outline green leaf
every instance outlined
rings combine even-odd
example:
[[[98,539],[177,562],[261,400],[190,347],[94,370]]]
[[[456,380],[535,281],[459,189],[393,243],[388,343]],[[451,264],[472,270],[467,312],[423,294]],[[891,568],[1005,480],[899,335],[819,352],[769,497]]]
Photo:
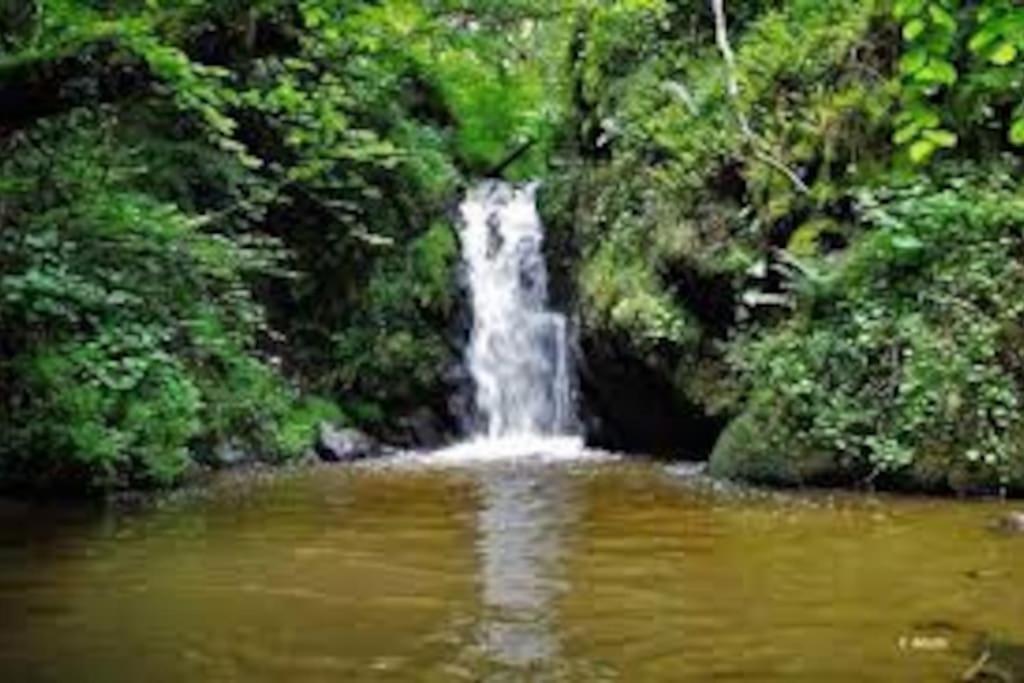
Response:
[[[1024,146],[1024,115],[1014,121],[1010,131],[1009,138],[1011,143],[1018,146]]]
[[[899,251],[910,252],[920,250],[925,244],[915,236],[911,235],[896,235],[891,240],[891,244],[893,248]]]
[[[956,21],[952,15],[942,7],[935,3],[931,3],[928,9],[933,22],[938,26],[946,29],[951,32],[955,32],[957,27]]]
[[[950,63],[944,60],[935,58],[931,60],[928,64],[914,75],[914,79],[920,82],[927,83],[938,83],[946,85],[951,85],[955,83],[957,79],[957,73],[955,67]]]
[[[916,18],[906,24],[903,29],[903,36],[905,40],[909,42],[912,41],[922,34],[926,27],[925,23],[922,19]]]
[[[924,5],[924,0],[896,0],[893,10],[896,18],[901,19],[905,17],[920,13]]]
[[[994,64],[1000,66],[1004,66],[1009,64],[1017,57],[1017,48],[1008,42],[1002,42],[989,56],[989,61]]]
[[[906,74],[913,74],[918,71],[926,65],[928,61],[928,52],[922,47],[917,47],[906,53],[900,60],[900,70]]]
[[[957,135],[949,131],[941,129],[935,130],[928,130],[923,133],[923,138],[932,142],[937,146],[943,148],[952,148],[956,146],[958,139]]]
[[[893,142],[897,145],[905,145],[917,137],[921,127],[915,123],[911,123],[898,129],[893,136]]]
[[[990,27],[984,27],[972,36],[968,44],[970,51],[977,54],[992,44],[995,40],[999,38],[999,33]]]
[[[895,122],[899,125],[909,125],[912,123],[923,129],[933,128],[938,127],[941,121],[939,112],[930,105],[923,102],[916,102],[907,105],[907,109],[899,113],[895,118]]]
[[[914,143],[909,150],[909,154],[911,161],[915,164],[922,164],[927,162],[938,148],[935,143],[926,139],[921,139]]]

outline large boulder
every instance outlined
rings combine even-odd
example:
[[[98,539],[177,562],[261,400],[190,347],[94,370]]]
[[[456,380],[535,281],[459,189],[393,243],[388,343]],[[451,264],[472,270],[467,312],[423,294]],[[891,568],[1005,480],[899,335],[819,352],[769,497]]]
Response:
[[[708,471],[712,477],[761,485],[785,487],[796,487],[808,485],[853,485],[859,473],[852,474],[846,471],[831,451],[800,448],[798,444],[780,445],[771,438],[770,429],[760,422],[754,414],[746,412],[733,419],[719,437],[709,458]]]
[[[381,445],[371,437],[358,430],[349,428],[340,428],[325,422],[320,424],[317,440],[314,447],[317,455],[322,461],[331,463],[348,462],[377,456],[383,453]]]

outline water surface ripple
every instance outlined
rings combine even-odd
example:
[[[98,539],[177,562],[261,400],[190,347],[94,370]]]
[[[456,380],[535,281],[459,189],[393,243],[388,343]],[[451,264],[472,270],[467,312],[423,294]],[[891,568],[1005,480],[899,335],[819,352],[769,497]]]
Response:
[[[999,503],[820,495],[736,495],[711,493],[651,464],[612,460],[483,461],[461,467],[399,466],[317,470],[253,482],[227,479],[206,495],[178,500],[148,511],[127,513],[0,506],[0,680],[129,682],[234,681],[953,681],[970,666],[984,638],[1024,645],[1024,540],[993,533],[987,523],[1007,507]]]

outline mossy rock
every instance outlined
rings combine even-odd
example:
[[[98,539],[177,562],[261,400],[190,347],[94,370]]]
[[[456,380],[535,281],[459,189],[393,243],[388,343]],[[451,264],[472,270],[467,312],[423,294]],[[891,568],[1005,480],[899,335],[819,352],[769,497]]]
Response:
[[[894,488],[936,493],[981,494],[997,491],[1001,487],[997,475],[991,468],[975,466],[957,457],[956,451],[947,444],[934,444],[925,451],[916,455],[912,464],[904,470],[893,475],[890,483]]]
[[[807,485],[849,485],[867,481],[869,468],[863,462],[852,462],[826,450],[807,447],[797,442],[789,442],[772,433],[771,420],[748,411],[733,420],[720,436],[713,450],[709,464],[709,474],[719,478],[773,486],[793,487]],[[912,463],[904,469],[883,475],[872,481],[883,489],[943,494],[980,495],[1001,492],[1013,495],[1024,494],[1024,458],[1014,459],[1003,471],[1005,477],[1001,480],[993,468],[963,462],[957,455],[959,449],[951,444],[931,443],[927,451],[916,455]]]
[[[752,483],[786,487],[847,482],[853,479],[850,472],[846,471],[834,454],[818,450],[804,448],[797,444],[781,446],[771,436],[770,426],[749,411],[734,419],[722,433],[713,449],[709,464],[709,473],[715,477]]]

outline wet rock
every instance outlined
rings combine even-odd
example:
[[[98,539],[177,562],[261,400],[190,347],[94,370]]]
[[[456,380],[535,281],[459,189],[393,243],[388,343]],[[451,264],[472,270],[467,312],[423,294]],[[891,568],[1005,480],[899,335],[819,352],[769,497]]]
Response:
[[[218,468],[226,468],[237,467],[251,461],[250,453],[235,441],[229,440],[218,445],[214,450],[212,454],[213,460],[210,464]]]
[[[438,424],[438,420],[432,411],[426,408],[422,408],[403,418],[399,421],[400,427],[406,435],[406,441],[418,448],[438,448],[444,444],[444,438]]]
[[[764,428],[750,412],[743,413],[732,421],[720,436],[710,456],[708,471],[711,476],[723,480],[740,481],[752,484],[783,487],[796,487],[808,485],[852,485],[852,479],[842,479],[843,467],[834,454],[824,450],[802,449],[781,450],[772,446],[764,436]]]
[[[377,456],[382,454],[383,450],[380,444],[372,438],[359,430],[347,428],[338,428],[328,423],[321,423],[315,447],[316,454],[322,461],[331,463],[348,462]]]

